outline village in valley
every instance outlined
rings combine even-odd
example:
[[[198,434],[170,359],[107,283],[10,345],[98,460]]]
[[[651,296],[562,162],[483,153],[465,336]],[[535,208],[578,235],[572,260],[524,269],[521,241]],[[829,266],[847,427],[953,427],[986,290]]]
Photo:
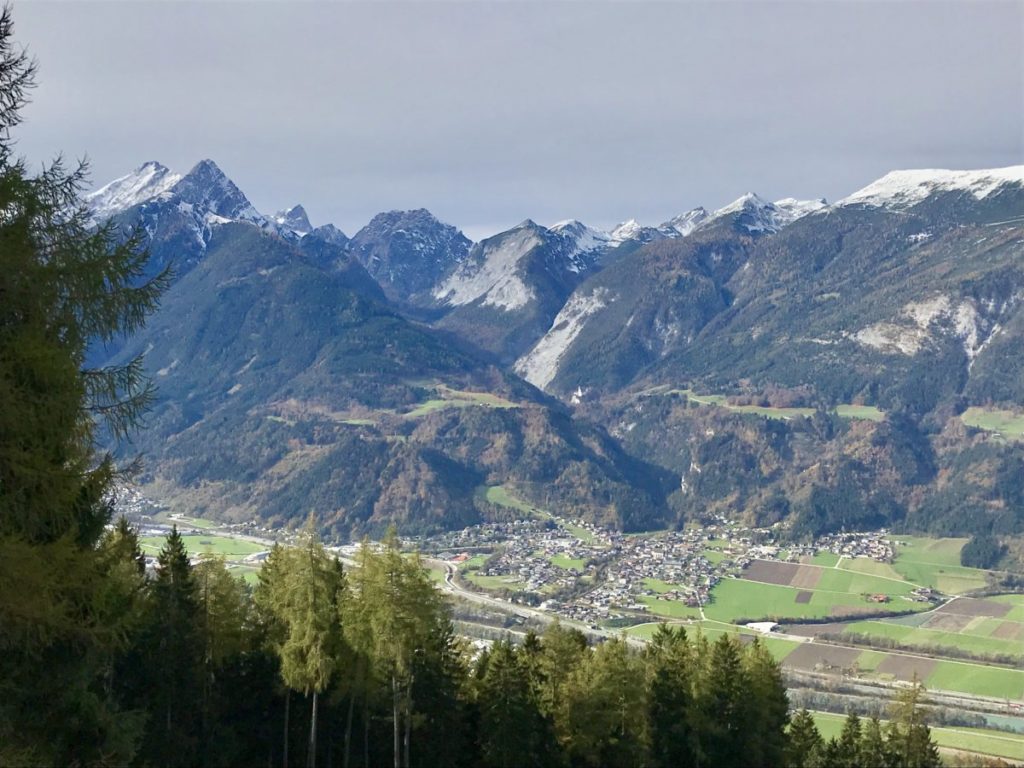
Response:
[[[867,558],[886,564],[894,558],[894,544],[886,538],[886,531],[832,535],[807,545],[780,545],[772,529],[750,529],[720,518],[706,526],[647,534],[625,534],[583,522],[550,517],[503,523],[489,523],[411,542],[423,555],[454,565],[462,587],[494,593],[516,602],[529,604],[561,617],[590,625],[619,626],[647,622],[672,612],[658,609],[676,603],[702,614],[702,607],[713,601],[713,589],[723,579],[738,578],[753,561],[799,563],[823,552],[846,558]],[[934,595],[927,588],[913,598],[926,603]],[[888,595],[865,594],[867,601],[889,602]]]

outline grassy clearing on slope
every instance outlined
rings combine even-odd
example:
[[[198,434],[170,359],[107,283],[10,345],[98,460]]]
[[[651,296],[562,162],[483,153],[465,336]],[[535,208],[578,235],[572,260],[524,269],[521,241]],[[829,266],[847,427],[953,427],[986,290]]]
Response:
[[[1024,761],[1024,738],[1011,733],[988,729],[931,727],[932,737],[940,747],[976,752],[982,754]],[[845,719],[844,715],[820,712],[812,712],[815,723],[824,739],[839,738]]]
[[[1008,439],[1019,440],[1024,439],[1024,414],[1004,410],[975,407],[969,407],[960,417],[965,425],[997,433]]]
[[[475,406],[506,409],[519,407],[519,405],[492,393],[453,389],[439,383],[435,388],[440,397],[427,400],[403,415],[408,418],[418,418],[439,410],[447,408],[462,408]]]
[[[265,545],[244,540],[211,534],[182,536],[183,542],[190,555],[209,553],[230,557],[242,557],[268,549]],[[140,539],[140,547],[146,554],[157,554],[165,543],[165,537],[157,536],[150,536]]]
[[[868,420],[878,422],[885,420],[885,414],[875,406],[858,405],[848,404],[841,404],[836,406],[835,413],[842,418]]]
[[[726,395],[699,395],[688,389],[684,390],[668,390],[667,394],[680,394],[686,397],[688,401],[701,405],[723,407],[737,413],[750,414],[772,419],[788,420],[798,417],[811,417],[816,409],[805,407],[779,407],[729,404]],[[833,412],[841,418],[880,421],[885,420],[885,414],[874,406],[847,404],[838,404]]]

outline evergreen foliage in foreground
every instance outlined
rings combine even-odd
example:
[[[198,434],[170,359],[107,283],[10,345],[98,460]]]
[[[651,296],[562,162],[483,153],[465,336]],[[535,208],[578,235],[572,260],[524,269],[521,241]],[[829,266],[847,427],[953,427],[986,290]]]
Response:
[[[887,728],[851,715],[839,739],[823,741],[807,711],[790,714],[779,666],[759,640],[743,646],[735,635],[724,634],[715,641],[664,625],[641,651],[619,638],[591,648],[580,631],[553,623],[542,637],[531,633],[517,646],[506,639],[478,652],[454,635],[447,607],[416,558],[403,557],[393,536],[380,546],[364,544],[356,566],[346,571],[309,530],[296,547],[275,547],[251,592],[230,574],[222,560],[210,558],[192,566],[176,531],[167,539],[156,578],[139,581],[133,532],[119,524],[100,544],[105,557],[134,578],[135,621],[114,666],[106,693],[131,724],[141,724],[139,750],[121,755],[131,765],[219,765],[466,766],[784,766],[824,768],[865,765],[931,767],[940,763],[919,708],[920,686],[902,695]]]

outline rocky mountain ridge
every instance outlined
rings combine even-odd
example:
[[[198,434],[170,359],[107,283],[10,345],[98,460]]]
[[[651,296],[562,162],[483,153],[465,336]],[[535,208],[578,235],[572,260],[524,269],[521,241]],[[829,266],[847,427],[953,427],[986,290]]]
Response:
[[[396,519],[417,530],[463,524],[480,514],[476,490],[494,482],[546,490],[582,516],[636,529],[714,512],[760,520],[768,508],[799,530],[826,529],[841,519],[967,530],[965,520],[950,513],[954,497],[983,528],[1014,530],[1024,525],[1012,481],[978,482],[978,466],[1014,466],[1020,447],[965,434],[957,416],[966,406],[1024,407],[1024,275],[1024,169],[893,172],[834,204],[786,199],[771,203],[749,193],[715,212],[697,208],[654,227],[628,221],[607,233],[571,219],[546,228],[530,220],[476,244],[425,210],[382,212],[350,240],[332,225],[313,228],[301,206],[263,217],[212,162],[205,161],[182,177],[153,162],[88,196],[96,216],[145,230],[156,268],[173,261],[179,277],[159,332],[143,336],[168,402],[160,417],[159,469],[151,476],[178,499],[208,498],[198,488],[217,487],[231,503],[212,512],[239,515],[269,508],[281,520],[301,487],[318,494],[317,509],[340,530],[363,531]],[[756,429],[743,414],[697,412],[675,393],[686,390],[825,413],[837,406],[876,409],[883,421],[800,426],[788,415],[772,429]],[[251,458],[267,450],[256,445],[283,424],[298,434],[274,436],[296,446],[270,463],[237,462],[211,480],[208,445]],[[261,321],[294,335],[269,334],[262,350],[236,350],[218,363],[217,350],[243,328],[258,336]],[[302,292],[278,293],[277,280],[300,273],[310,296],[337,282],[315,317],[296,306]],[[329,443],[368,457],[370,477],[332,475]],[[224,272],[229,258],[241,266],[252,248],[279,254],[250,274]],[[281,381],[272,375],[289,346],[306,350],[306,362]],[[199,361],[203,369],[238,371],[241,379],[219,383],[190,372]],[[515,373],[567,403],[558,407],[518,380]],[[202,418],[179,423],[168,414],[197,407]],[[526,459],[528,444],[564,447]],[[362,511],[340,502],[359,485]],[[186,292],[220,297],[201,310]],[[480,406],[486,393],[516,407]],[[426,364],[422,351],[457,364]],[[353,321],[334,325],[332,306]],[[207,463],[184,460],[185,445]],[[669,510],[657,500],[673,487]],[[226,298],[244,285],[244,302]],[[181,388],[167,385],[187,369]],[[231,427],[211,432],[220,417]],[[437,504],[453,511],[438,518]]]

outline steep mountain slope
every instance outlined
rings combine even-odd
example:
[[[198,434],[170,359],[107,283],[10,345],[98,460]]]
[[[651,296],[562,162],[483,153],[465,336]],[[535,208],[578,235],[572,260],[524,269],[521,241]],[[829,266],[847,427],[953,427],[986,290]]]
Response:
[[[425,209],[409,211],[394,211],[378,214],[352,238],[349,246],[355,256],[380,284],[390,299],[418,305],[431,304],[430,290],[460,262],[466,257],[472,244],[459,230],[438,220]]]
[[[628,384],[642,369],[688,343],[710,321],[727,308],[731,300],[723,285],[744,262],[757,237],[781,229],[775,206],[749,194],[709,216],[701,208],[662,225],[658,232],[672,231],[618,259],[578,287],[532,350],[517,361],[514,369],[536,385],[562,396],[580,387],[610,393]]]
[[[980,198],[967,189],[938,189],[908,206],[901,194],[899,207],[845,201],[828,212],[801,219],[773,237],[762,240],[749,254],[749,267],[736,272],[722,287],[734,297],[730,307],[706,326],[692,344],[660,360],[646,378],[659,383],[692,379],[716,388],[742,379],[791,387],[808,381],[833,402],[847,402],[858,396],[885,407],[922,414],[960,394],[982,400],[1024,401],[1024,380],[1015,356],[1006,350],[1020,344],[1021,308],[1024,297],[1024,185],[1010,180]]]
[[[91,209],[96,222],[111,219],[126,229],[137,227],[145,231],[151,254],[148,270],[154,274],[170,264],[177,276],[182,276],[194,268],[204,256],[214,228],[228,222],[245,222],[294,242],[310,234],[334,245],[344,245],[349,238],[331,224],[313,228],[304,208],[298,205],[269,217],[258,212],[240,189],[211,159],[199,161],[186,175],[176,174],[157,162],[149,162],[85,196],[85,202]]]
[[[204,258],[172,287],[146,329],[120,352],[121,359],[145,350],[162,396],[136,446],[147,457],[147,481],[159,497],[196,511],[237,519],[262,518],[279,524],[300,521],[312,512],[338,535],[359,535],[397,521],[405,534],[461,526],[480,520],[476,491],[481,485],[514,483],[539,502],[545,492],[565,510],[607,523],[635,529],[665,518],[659,474],[628,458],[602,430],[579,423],[526,385],[458,349],[428,330],[412,325],[365,291],[364,270],[349,257],[348,269],[339,268],[339,252],[319,251],[320,265],[283,239],[249,224],[231,223],[212,228]]]
[[[433,291],[434,300],[450,311],[437,325],[469,339],[504,362],[511,363],[544,333],[574,287],[589,274],[599,269],[600,260],[611,242],[578,222],[567,222],[554,229],[547,229],[528,219],[518,226],[477,243],[467,256]]]

